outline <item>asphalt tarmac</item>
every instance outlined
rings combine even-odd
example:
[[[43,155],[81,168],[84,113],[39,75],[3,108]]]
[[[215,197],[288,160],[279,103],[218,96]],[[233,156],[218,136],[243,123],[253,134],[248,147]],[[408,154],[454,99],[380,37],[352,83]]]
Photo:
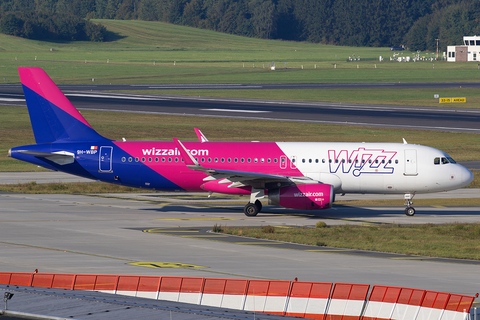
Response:
[[[119,194],[88,196],[80,195],[35,195],[0,193],[0,271],[31,272],[36,269],[42,272],[149,275],[236,278],[299,280],[374,284],[409,287],[473,295],[480,290],[479,266],[473,262],[432,260],[426,257],[361,254],[320,247],[290,247],[238,238],[234,241],[227,241],[223,235],[214,236],[203,233],[216,224],[232,226],[313,226],[320,220],[330,225],[337,224],[419,223],[476,222],[480,220],[479,207],[448,207],[419,206],[414,217],[404,216],[402,207],[342,206],[319,212],[304,212],[267,206],[256,218],[249,218],[243,215],[243,204],[223,196],[208,198],[203,194]]]

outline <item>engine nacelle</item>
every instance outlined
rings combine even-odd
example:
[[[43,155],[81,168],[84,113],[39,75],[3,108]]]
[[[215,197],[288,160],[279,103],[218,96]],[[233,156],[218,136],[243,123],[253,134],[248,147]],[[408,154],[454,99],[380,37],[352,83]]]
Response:
[[[269,204],[294,209],[311,210],[326,209],[331,208],[334,197],[334,189],[332,185],[326,184],[304,184],[302,185],[296,185],[284,187],[277,189],[269,189],[268,192]]]

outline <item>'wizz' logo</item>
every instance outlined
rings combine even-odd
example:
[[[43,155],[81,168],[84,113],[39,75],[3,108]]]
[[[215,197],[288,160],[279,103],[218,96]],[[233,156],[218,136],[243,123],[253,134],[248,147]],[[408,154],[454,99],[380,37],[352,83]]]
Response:
[[[328,150],[329,168],[331,173],[337,173],[341,166],[341,172],[346,173],[352,172],[353,175],[357,177],[364,173],[383,174],[391,174],[395,171],[392,165],[394,156],[398,153],[395,151],[386,151],[383,149],[371,149],[359,148],[356,150],[351,151],[347,150]]]

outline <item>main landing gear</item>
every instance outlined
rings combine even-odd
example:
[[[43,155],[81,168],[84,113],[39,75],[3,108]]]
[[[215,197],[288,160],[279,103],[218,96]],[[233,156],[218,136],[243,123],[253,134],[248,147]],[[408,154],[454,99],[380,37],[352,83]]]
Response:
[[[412,200],[415,194],[416,193],[411,194],[409,193],[404,195],[406,209],[405,207],[405,214],[408,216],[412,216],[415,214],[415,210],[411,205],[414,203],[410,200]]]
[[[255,203],[248,203],[244,208],[244,214],[249,217],[253,217],[255,216],[261,211],[262,207],[262,203],[258,200],[256,200]]]
[[[252,188],[251,194],[250,197],[250,201],[244,208],[244,214],[249,217],[253,217],[257,215],[261,210],[262,208],[262,204],[259,199],[261,199],[265,197],[264,189],[258,189]]]

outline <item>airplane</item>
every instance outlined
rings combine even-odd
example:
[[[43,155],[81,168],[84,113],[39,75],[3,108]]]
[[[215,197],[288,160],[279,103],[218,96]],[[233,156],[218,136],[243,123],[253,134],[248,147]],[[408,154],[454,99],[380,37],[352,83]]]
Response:
[[[403,194],[405,201],[405,215],[412,216],[416,213],[411,201],[416,194],[446,191],[464,187],[473,181],[473,174],[468,169],[457,163],[445,152],[426,146],[404,143],[298,142],[210,142],[199,129],[195,128],[199,141],[181,141],[175,138],[171,141],[116,141],[105,138],[96,132],[41,68],[23,68],[18,68],[33,130],[36,144],[11,148],[8,152],[8,156],[49,169],[115,184],[166,191],[183,191],[249,195],[249,201],[244,208],[245,216],[254,217],[262,210],[261,199],[267,197],[269,204],[292,209],[315,210],[331,208],[337,194],[353,193],[370,194]]]

